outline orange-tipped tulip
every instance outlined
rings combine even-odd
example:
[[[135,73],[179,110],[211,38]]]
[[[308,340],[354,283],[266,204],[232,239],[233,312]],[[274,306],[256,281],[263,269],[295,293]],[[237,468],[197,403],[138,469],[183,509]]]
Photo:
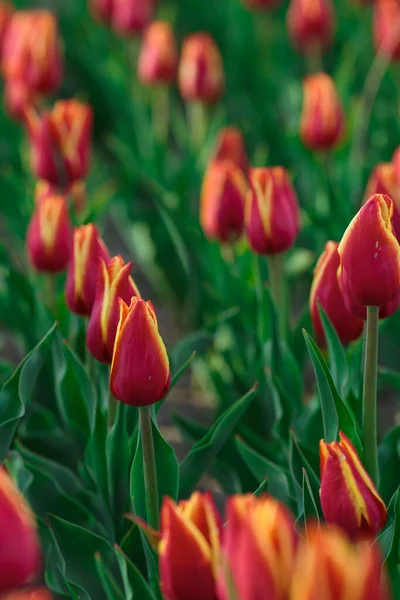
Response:
[[[31,154],[32,170],[37,178],[46,180],[64,190],[74,182],[85,178],[88,171],[91,152],[92,111],[90,106],[75,99],[69,100],[60,100],[55,103],[51,111],[45,111],[39,116],[32,110],[28,116],[28,126],[31,145]]]
[[[319,449],[320,453],[320,475],[321,481],[320,496],[322,510],[327,523],[336,525],[345,531],[352,539],[359,540],[374,539],[385,524],[387,515],[386,506],[377,491],[373,482],[364,468],[354,447],[345,434],[339,432],[340,442],[325,443],[324,439],[320,441]]]
[[[247,182],[242,170],[230,160],[211,162],[206,171],[202,185],[200,209],[200,223],[205,234],[208,238],[217,240],[223,243],[235,241],[242,234],[244,222],[244,207],[247,189]]]
[[[5,32],[2,48],[2,69],[6,80],[21,81],[34,93],[41,94],[50,94],[57,90],[61,82],[63,67],[62,63],[61,48],[57,23],[55,16],[51,12],[44,10],[32,10],[28,11],[18,11],[13,14]]]
[[[318,345],[325,346],[326,342],[320,315],[319,306],[323,308],[333,325],[342,343],[347,344],[360,337],[363,329],[363,320],[355,316],[346,303],[340,290],[337,276],[337,272],[340,265],[340,259],[337,249],[339,244],[329,240],[315,267],[313,280],[310,293],[310,312]]]
[[[393,202],[387,195],[379,194],[374,194],[362,207],[348,226],[338,247],[341,263],[338,274],[342,288],[355,303],[364,306],[382,306],[394,300],[400,293],[400,247],[393,231],[392,221],[393,213]]]
[[[396,175],[395,159],[396,153],[395,154],[392,162],[380,163],[372,170],[370,177],[368,181],[364,197],[364,203],[368,200],[371,195],[376,193],[389,195],[388,196],[392,199],[394,212],[393,213],[392,222],[396,236],[399,238],[400,234],[400,188],[399,181]]]
[[[64,195],[71,200],[74,211],[76,213],[82,212],[85,207],[86,201],[86,187],[85,182],[81,180],[77,180],[70,185],[65,191]],[[36,185],[35,190],[35,203],[39,202],[42,199],[50,195],[57,195],[58,191],[58,187],[45,180],[39,180]]]
[[[55,273],[65,270],[71,257],[72,243],[72,229],[70,221],[67,203],[64,196],[54,195],[48,195],[36,203],[32,217],[28,228],[26,240],[27,251],[30,261],[37,270],[42,272]]]
[[[41,553],[35,520],[26,502],[3,467],[0,467],[0,588],[0,595],[26,585],[37,577],[41,568]]]
[[[90,316],[95,299],[97,279],[100,267],[100,258],[107,264],[111,260],[107,249],[100,237],[97,228],[93,223],[75,228],[74,233],[72,259],[68,267],[65,296],[68,308],[76,314]]]
[[[287,15],[287,25],[290,37],[295,47],[301,51],[306,53],[319,52],[331,44],[335,28],[335,16],[333,6],[330,0],[291,0]]]
[[[140,81],[146,85],[168,84],[173,82],[175,78],[178,64],[178,51],[173,31],[171,25],[166,21],[154,21],[147,29],[144,35],[139,57],[138,68],[138,77]]]
[[[382,52],[393,60],[400,60],[400,6],[398,0],[375,0],[373,8],[373,38],[376,51]]]
[[[100,259],[100,267],[96,285],[96,294],[88,326],[86,340],[87,346],[91,354],[100,362],[111,363],[114,349],[114,343],[120,316],[119,297],[128,304],[133,296],[141,296],[130,274],[132,263],[125,264],[121,256],[111,258],[107,266],[104,260]]]
[[[297,541],[294,524],[294,519],[286,507],[270,496],[258,497],[249,494],[241,496],[233,496],[228,500],[227,519],[223,535],[222,557],[218,589],[220,600],[229,600],[234,597],[243,600],[259,600],[265,598],[269,600],[286,600],[289,592],[290,578],[294,564]]]
[[[351,543],[343,532],[334,527],[308,528],[306,536],[300,545],[292,578],[290,600],[390,600],[390,595],[386,582],[381,576],[383,560],[377,544],[371,545],[365,543],[358,546]]]
[[[223,128],[219,132],[215,144],[212,157],[212,161],[224,160],[228,160],[232,162],[242,170],[246,175],[249,169],[249,161],[242,133],[238,128],[232,126]]]
[[[163,341],[158,331],[158,325],[156,315],[152,304],[134,296],[131,300],[129,306],[120,298],[120,315],[115,340],[110,375],[110,389],[116,399],[126,404],[136,406],[148,406],[162,399],[169,390],[171,377],[168,355]]]
[[[164,499],[161,511],[161,541],[159,547],[159,561],[162,592],[165,600],[217,600],[216,587],[216,578],[219,564],[220,552],[221,521],[210,493],[204,493],[194,492],[189,500],[179,502],[177,506],[169,497]]]
[[[52,600],[52,596],[46,588],[42,587],[36,587],[18,591],[12,592],[4,596],[1,596],[1,600]]]
[[[223,93],[225,85],[225,79],[222,58],[218,48],[213,38],[207,33],[195,33],[184,39],[178,73],[178,84],[181,95],[187,101],[200,101],[211,104],[216,102],[220,98]]]
[[[339,96],[333,79],[328,75],[324,73],[319,73],[306,77],[303,83],[303,89],[304,93],[302,110],[300,122],[300,137],[304,145],[311,150],[330,150],[334,148],[342,137],[344,129],[344,114]]]
[[[259,254],[269,255],[283,252],[289,249],[295,241],[299,230],[299,210],[297,196],[286,170],[282,167],[273,167],[269,168],[255,168],[250,170],[250,187],[247,194],[245,213],[245,221],[246,235],[250,246],[253,251]]]
[[[112,14],[111,23],[115,32],[122,35],[133,34],[141,34],[150,23],[152,21],[155,9],[156,0],[113,0],[112,5]]]

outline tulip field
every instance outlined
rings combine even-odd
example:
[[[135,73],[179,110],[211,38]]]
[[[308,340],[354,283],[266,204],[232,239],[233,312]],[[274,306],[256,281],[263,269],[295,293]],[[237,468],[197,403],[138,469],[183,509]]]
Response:
[[[400,0],[106,0],[0,0],[0,600],[400,600]]]

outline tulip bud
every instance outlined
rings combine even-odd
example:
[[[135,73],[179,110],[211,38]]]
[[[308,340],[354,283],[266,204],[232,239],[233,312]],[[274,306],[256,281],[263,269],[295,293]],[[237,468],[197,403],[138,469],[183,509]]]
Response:
[[[200,222],[205,235],[211,239],[215,239],[221,242],[232,242],[242,235],[244,220],[244,206],[247,188],[247,183],[243,172],[232,162],[225,160],[210,163],[205,174],[202,186],[200,208]]]
[[[31,106],[35,104],[37,97],[33,94],[31,90],[23,81],[11,79],[5,81],[4,90],[4,104],[5,110],[11,119],[18,121],[25,121],[27,114],[27,112]]]
[[[85,207],[86,199],[86,186],[85,182],[81,180],[77,180],[70,185],[65,191],[65,196],[71,200],[73,209],[76,214],[82,212]],[[58,195],[58,187],[45,180],[39,180],[36,185],[35,190],[35,203],[39,202],[42,199],[50,195]]]
[[[19,591],[15,591],[8,594],[4,596],[1,596],[1,600],[52,600],[52,597],[50,593],[46,588],[42,587],[35,587],[33,588],[26,589]]]
[[[386,507],[367,472],[364,468],[354,447],[345,434],[339,432],[340,442],[327,443],[322,439],[319,444],[320,458],[320,477],[321,481],[320,496],[322,510],[327,523],[336,525],[343,529],[352,539],[361,540],[374,539],[386,523]]]
[[[66,286],[66,302],[69,309],[76,314],[90,316],[93,306],[95,298],[97,278],[100,266],[100,258],[107,264],[111,260],[107,249],[100,237],[97,228],[93,223],[75,228],[74,233],[72,259],[68,267]]]
[[[38,535],[34,518],[25,500],[3,467],[0,468],[0,594],[5,593],[25,585],[37,577],[41,567],[41,555]]]
[[[334,81],[330,76],[324,73],[318,73],[306,77],[303,83],[304,96],[303,101],[303,107],[300,122],[300,137],[304,145],[311,150],[330,150],[334,148],[342,137],[344,129],[344,114]]]
[[[355,316],[346,303],[340,290],[337,276],[337,272],[340,265],[340,259],[337,251],[338,243],[332,241],[328,241],[323,252],[318,261],[314,270],[314,275],[310,293],[310,312],[318,345],[325,346],[326,344],[325,335],[321,320],[319,309],[320,304],[329,318],[343,344],[348,344],[352,341],[360,337],[363,329],[363,320]]]
[[[274,8],[280,4],[280,0],[242,0],[242,3],[247,7],[252,10],[266,10],[272,8]]]
[[[138,77],[141,82],[146,85],[166,84],[174,82],[176,74],[178,62],[178,52],[173,31],[169,23],[165,21],[155,21],[146,29],[143,39],[138,62]]]
[[[373,38],[376,51],[381,52],[393,60],[398,60],[400,57],[400,6],[397,0],[375,0],[373,7]]]
[[[32,170],[37,178],[46,180],[64,190],[77,180],[84,179],[89,169],[90,149],[90,142],[92,126],[92,111],[90,106],[77,100],[58,100],[51,111],[46,111],[40,116],[30,111],[28,118],[28,124],[31,146],[31,154]]]
[[[225,85],[225,81],[222,58],[218,48],[212,37],[207,33],[197,33],[189,36],[183,42],[182,50],[178,73],[178,84],[181,95],[187,101],[200,101],[211,104],[217,102],[223,93]]]
[[[252,250],[259,254],[269,255],[286,251],[293,245],[299,230],[299,212],[297,196],[286,170],[282,167],[273,167],[269,168],[254,168],[250,170],[250,187],[247,194],[245,214],[245,224],[247,239]]]
[[[111,363],[114,347],[114,343],[120,316],[119,297],[128,304],[133,296],[141,296],[130,274],[132,262],[125,264],[121,256],[116,256],[109,261],[108,266],[101,258],[99,273],[97,278],[95,298],[87,330],[86,342],[89,350],[96,360],[105,363]]]
[[[121,35],[132,34],[141,34],[150,23],[153,18],[155,7],[155,0],[113,0],[111,20],[112,26],[116,33]]]
[[[55,92],[59,87],[62,76],[62,66],[61,47],[56,18],[51,12],[44,10],[32,10],[28,11],[18,11],[14,13],[5,32],[2,50],[2,67],[4,76],[7,80],[22,81],[33,93],[42,94],[49,94]]]
[[[161,513],[161,540],[159,548],[159,558],[161,586],[165,600],[217,600],[215,585],[215,580],[219,563],[221,530],[222,524],[212,497],[210,493],[194,492],[189,500],[179,502],[177,506],[170,498],[164,498]]]
[[[229,600],[234,597],[243,600],[257,600],[266,597],[266,590],[268,600],[286,600],[290,584],[290,577],[294,564],[297,540],[293,517],[285,506],[270,496],[258,497],[248,494],[229,498],[227,506],[227,519],[223,536],[222,559],[218,588],[220,600]]]
[[[372,545],[364,543],[357,546],[351,543],[343,532],[336,527],[307,527],[307,536],[300,545],[292,578],[290,600],[310,600],[314,599],[335,600],[389,600],[390,596],[385,578],[381,578],[382,565],[383,561],[377,544]]]
[[[0,53],[2,46],[5,32],[8,25],[10,21],[11,17],[14,12],[14,7],[7,1],[0,0]]]
[[[344,234],[338,248],[341,263],[338,274],[342,288],[354,302],[363,306],[383,306],[396,298],[400,291],[400,248],[392,228],[393,202],[387,195],[379,194],[374,194],[362,207],[353,219]]]
[[[35,206],[28,229],[26,239],[27,252],[30,260],[34,267],[39,271],[51,273],[56,273],[65,270],[70,259],[72,246],[72,230],[66,201],[65,197],[56,195],[49,195],[38,202]]]
[[[249,169],[249,161],[242,133],[237,127],[225,127],[220,130],[217,137],[212,156],[212,161],[224,160],[228,160],[232,162],[242,170],[246,175]]]
[[[335,27],[335,16],[333,6],[330,0],[291,0],[287,14],[287,25],[289,34],[294,45],[301,52],[317,52],[331,44]]]
[[[396,176],[394,156],[393,163],[379,163],[373,170],[368,181],[364,197],[363,204],[367,201],[372,194],[386,194],[392,199],[394,212],[393,213],[392,224],[396,235],[399,240],[400,230],[400,186]]]
[[[129,306],[120,298],[120,315],[115,340],[110,375],[110,388],[115,398],[126,404],[139,407],[150,405],[164,398],[169,389],[171,377],[168,355],[163,341],[158,331],[158,325],[154,308],[151,303],[134,296],[131,300]]]

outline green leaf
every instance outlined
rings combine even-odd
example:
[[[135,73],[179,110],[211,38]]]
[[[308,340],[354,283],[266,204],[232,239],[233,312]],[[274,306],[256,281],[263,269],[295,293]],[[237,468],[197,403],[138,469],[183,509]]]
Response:
[[[121,588],[117,584],[115,580],[105,564],[104,563],[100,554],[96,552],[95,559],[96,569],[99,577],[102,583],[104,591],[108,600],[125,600],[125,597]]]
[[[379,444],[378,453],[380,478],[379,491],[385,503],[388,503],[397,489],[398,485],[398,474],[400,471],[400,426],[396,426],[387,433]]]
[[[267,477],[259,486],[255,491],[254,494],[254,496],[258,497],[268,493],[269,489],[269,480]]]
[[[138,569],[122,551],[118,546],[115,546],[116,555],[120,569],[123,582],[126,600],[157,600]]]
[[[337,333],[329,318],[320,304],[318,305],[319,311],[324,331],[329,353],[330,368],[333,381],[342,398],[345,396],[346,386],[348,379],[348,368],[345,351]]]
[[[318,499],[314,501],[319,508],[319,495],[320,481],[318,476],[309,462],[295,437],[292,431],[289,440],[289,465],[296,491],[296,495],[298,504],[298,508],[300,512],[304,512],[303,493],[303,484],[304,476],[303,471],[306,471],[308,482],[309,480],[313,497]]]
[[[213,341],[214,337],[212,334],[205,330],[201,330],[192,333],[185,337],[168,349],[168,353],[171,364],[171,369],[174,373],[184,365],[193,355],[193,353],[202,354],[208,350]]]
[[[0,392],[0,462],[2,462],[9,448],[19,422],[25,413],[25,409],[31,402],[33,389],[37,378],[54,338],[56,327],[55,323],[50,330],[34,349],[23,359],[10,379],[5,383]]]
[[[245,413],[255,396],[256,389],[254,386],[249,392],[234,404],[219,417],[205,436],[194,445],[187,456],[185,457],[180,466],[179,495],[182,499],[189,497],[204,472],[211,467],[214,460],[217,455],[234,430],[238,423]]]
[[[392,589],[397,595],[393,598],[398,599],[398,592],[400,589],[400,573],[399,569],[400,557],[400,548],[399,544],[400,536],[400,489],[399,487],[388,508],[389,513],[393,512],[393,525],[391,541],[387,554],[385,558],[385,563],[389,573],[391,581]]]
[[[318,523],[320,522],[319,512],[318,508],[306,469],[303,466],[302,470],[303,474],[302,491],[302,495],[304,515],[308,518],[310,516],[317,519]]]

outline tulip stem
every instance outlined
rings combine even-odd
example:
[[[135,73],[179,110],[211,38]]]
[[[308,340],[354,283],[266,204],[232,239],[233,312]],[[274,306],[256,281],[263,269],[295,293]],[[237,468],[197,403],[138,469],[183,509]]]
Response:
[[[111,429],[115,421],[115,419],[117,411],[117,401],[110,389],[108,399],[108,429]]]
[[[377,436],[377,375],[378,353],[378,329],[379,307],[373,306],[367,306],[367,313],[366,339],[365,352],[364,373],[363,392],[363,438],[364,460],[365,466],[375,484],[378,484]]]
[[[203,103],[199,101],[194,101],[187,105],[189,128],[193,150],[197,152],[201,149],[205,141],[207,129],[207,114],[206,109]]]
[[[168,85],[159,85],[152,89],[152,122],[154,137],[159,144],[165,143],[168,135],[170,110],[169,103],[169,89]]]
[[[286,340],[287,334],[287,312],[286,291],[284,265],[284,254],[275,254],[268,256],[268,262],[269,280],[271,293],[279,318],[279,329],[282,340]]]
[[[52,317],[56,317],[57,302],[56,281],[54,275],[49,273],[44,275],[44,291],[45,297],[44,301],[47,305],[48,309],[52,316]]]
[[[143,459],[144,477],[146,500],[147,521],[150,526],[156,530],[159,530],[159,512],[158,489],[156,465],[152,428],[152,423],[150,407],[146,406],[139,409],[140,419],[140,426],[142,443]]]

